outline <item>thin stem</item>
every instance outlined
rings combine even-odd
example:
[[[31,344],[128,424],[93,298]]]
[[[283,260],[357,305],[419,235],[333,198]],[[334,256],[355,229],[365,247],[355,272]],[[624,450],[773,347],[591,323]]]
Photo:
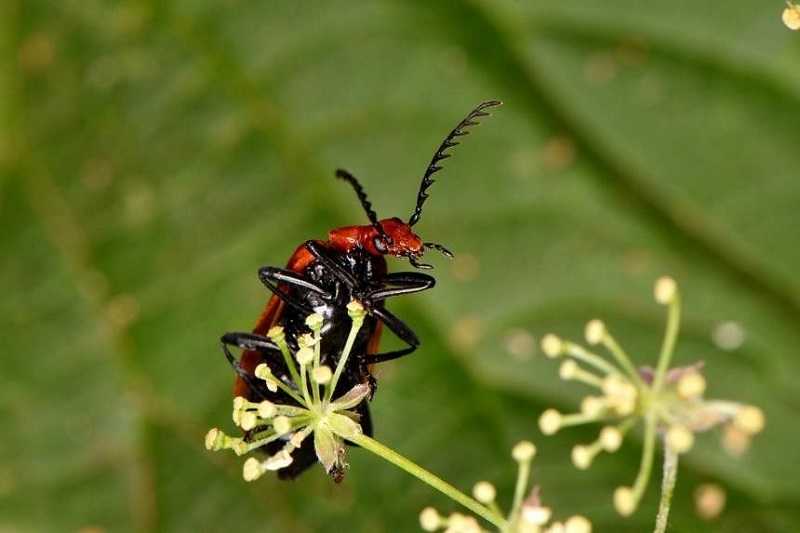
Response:
[[[308,374],[306,366],[301,364],[300,366],[301,386],[301,390],[307,406],[311,406],[312,404],[311,399],[309,395],[309,380],[307,374]],[[312,383],[312,387],[316,390],[316,385]]]
[[[671,450],[669,446],[664,446],[664,458],[662,488],[661,495],[654,533],[664,533],[667,527],[671,501],[677,477],[678,461],[678,454]]]
[[[602,341],[603,344],[615,358],[622,368],[626,371],[633,381],[637,383],[640,389],[645,386],[641,377],[627,354],[610,334],[606,331]]]
[[[344,368],[351,351],[358,332],[363,322],[363,317],[353,319],[350,331],[347,338],[345,345],[332,378],[326,392],[325,402],[326,404],[330,402],[341,374]]]
[[[295,391],[279,378],[275,377],[274,380],[275,384],[300,404],[303,405],[305,400],[298,394]]]
[[[633,496],[637,506],[648,483],[651,472],[656,442],[656,429],[657,417],[652,413],[647,413],[645,421],[644,450],[642,456],[639,472],[633,486]]]
[[[283,356],[286,365],[290,373],[293,382],[299,386],[301,380],[296,368],[295,364],[285,339],[281,333],[281,337],[273,339],[278,346]]]
[[[679,330],[681,312],[680,297],[679,293],[676,293],[671,301],[669,305],[668,317],[665,335],[652,387],[653,392],[657,394],[660,390],[666,375],[674,350],[675,345]]]
[[[599,377],[583,369],[577,368],[574,372],[574,374],[571,379],[582,382],[584,384],[598,388],[602,388],[603,380]]]
[[[606,417],[603,415],[589,415],[581,413],[562,415],[560,421],[559,428],[573,426],[583,424],[589,422],[595,422]]]
[[[352,442],[377,455],[431,486],[458,503],[502,530],[507,526],[506,520],[491,510],[460,491],[434,474],[426,470],[379,442],[362,434],[347,438]]]
[[[321,324],[320,327],[316,327],[313,329],[314,335],[314,356],[312,369],[316,369],[320,367],[321,349]],[[320,393],[319,389],[320,385],[312,381],[312,391],[315,405],[320,403]]]
[[[513,525],[517,522],[519,511],[530,474],[531,466],[531,460],[519,462],[518,473],[513,500],[512,507],[509,516]]]
[[[607,374],[612,374],[617,373],[617,369],[612,365],[598,355],[591,352],[579,345],[568,341],[566,341],[566,352],[569,356],[593,366],[599,370]]]

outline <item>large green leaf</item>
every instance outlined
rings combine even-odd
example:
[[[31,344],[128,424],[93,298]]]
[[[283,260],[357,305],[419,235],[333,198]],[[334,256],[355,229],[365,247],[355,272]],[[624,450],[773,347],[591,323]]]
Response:
[[[602,316],[640,364],[653,364],[662,329],[662,312],[649,297],[654,278],[669,272],[681,282],[687,311],[676,363],[706,360],[711,393],[763,406],[769,427],[741,460],[726,457],[714,436],[705,436],[682,464],[671,531],[709,530],[693,513],[691,494],[698,482],[712,480],[729,488],[729,506],[714,531],[795,531],[800,523],[800,453],[797,442],[800,298],[796,169],[800,167],[800,40],[779,23],[781,5],[745,0],[724,3],[607,1],[473,2],[136,2],[8,0],[0,10],[0,206],[2,265],[0,414],[5,440],[0,450],[0,531],[73,531],[94,526],[110,531],[417,531],[417,511],[429,503],[454,510],[444,498],[361,450],[352,450],[347,482],[335,487],[319,468],[293,483],[241,481],[241,460],[201,448],[205,429],[229,421],[231,375],[216,346],[219,333],[250,327],[267,296],[254,274],[261,264],[282,265],[297,243],[335,227],[365,220],[350,190],[332,179],[333,168],[345,167],[361,178],[381,216],[410,214],[419,177],[442,136],[479,100],[499,97],[507,104],[457,148],[434,187],[419,229],[425,238],[450,245],[461,257],[450,266],[437,258],[438,287],[395,306],[425,341],[416,355],[383,367],[373,408],[378,438],[465,488],[480,479],[493,479],[507,501],[515,477],[509,451],[516,440],[532,437],[540,447],[534,476],[559,514],[586,513],[600,531],[643,531],[653,522],[657,479],[641,511],[624,521],[610,507],[612,489],[633,479],[640,451],[636,439],[583,473],[569,466],[569,447],[593,437],[590,429],[543,437],[536,428],[537,415],[548,406],[573,409],[582,391],[562,386],[552,362],[507,348],[512,340],[554,331],[578,337],[587,319]],[[745,329],[745,343],[735,351],[723,351],[711,339],[717,323],[734,320]]]

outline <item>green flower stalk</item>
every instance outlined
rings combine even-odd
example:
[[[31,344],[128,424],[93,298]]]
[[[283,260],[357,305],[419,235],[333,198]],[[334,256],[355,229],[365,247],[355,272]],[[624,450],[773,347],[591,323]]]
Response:
[[[288,367],[291,383],[287,383],[273,375],[268,365],[264,363],[255,368],[255,375],[272,391],[282,390],[300,405],[275,404],[269,401],[251,402],[241,396],[234,399],[232,417],[235,424],[245,431],[251,432],[246,439],[227,435],[217,428],[210,429],[205,438],[206,449],[213,450],[231,449],[238,455],[243,455],[278,439],[286,443],[278,452],[263,460],[250,457],[244,463],[243,476],[246,481],[256,480],[268,471],[274,471],[288,466],[293,462],[292,454],[308,438],[313,438],[317,458],[327,472],[335,477],[346,468],[344,440],[355,438],[362,434],[358,413],[352,410],[370,394],[369,384],[358,384],[335,400],[331,397],[349,357],[358,331],[363,323],[366,312],[360,304],[354,301],[348,305],[348,313],[352,321],[351,330],[335,371],[320,363],[320,347],[323,318],[316,314],[311,314],[305,322],[312,333],[299,338],[299,348],[295,354],[290,353],[282,327],[273,327],[267,335],[279,348]]]
[[[582,399],[579,413],[563,414],[553,409],[546,410],[538,421],[543,434],[550,435],[565,427],[588,423],[603,423],[598,439],[591,443],[576,445],[572,450],[572,462],[578,469],[587,469],[600,452],[612,453],[619,449],[626,434],[641,423],[644,431],[644,447],[639,469],[633,485],[617,487],[613,499],[615,508],[623,517],[632,514],[638,506],[650,479],[657,441],[663,441],[665,451],[664,482],[656,532],[665,531],[673,488],[675,484],[679,456],[692,448],[696,434],[723,425],[723,444],[727,450],[742,453],[752,437],[764,428],[764,415],[759,408],[731,401],[709,400],[704,398],[706,382],[702,374],[702,363],[682,367],[670,368],[680,326],[681,306],[677,284],[672,278],[663,277],[656,281],[654,292],[655,300],[668,308],[667,324],[656,368],[636,368],[628,355],[612,336],[600,320],[592,320],[586,325],[585,336],[588,344],[603,346],[611,356],[611,361],[577,344],[550,334],[542,338],[542,348],[547,357],[564,359],[560,368],[560,378],[578,382],[598,390],[599,394],[589,395]]]
[[[524,441],[517,444],[512,451],[512,456],[518,465],[518,475],[511,507],[504,520],[500,524],[496,524],[498,533],[591,533],[591,523],[583,516],[572,516],[564,522],[551,522],[552,510],[541,503],[539,487],[535,485],[525,498],[529,485],[532,463],[537,448],[530,442]],[[420,512],[420,523],[423,530],[431,532],[442,530],[446,533],[482,533],[486,532],[475,517],[456,512],[443,516],[431,506]],[[503,516],[502,511],[496,501],[496,488],[488,481],[480,481],[473,486],[473,495],[475,499],[498,516]]]

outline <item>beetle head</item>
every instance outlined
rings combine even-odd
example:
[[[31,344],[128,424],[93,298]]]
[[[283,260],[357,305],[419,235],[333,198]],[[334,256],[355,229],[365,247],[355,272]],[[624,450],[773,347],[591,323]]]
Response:
[[[369,245],[373,254],[390,255],[397,257],[406,257],[414,267],[422,269],[431,269],[432,265],[418,262],[427,248],[436,249],[448,257],[453,257],[452,253],[440,244],[429,242],[423,242],[421,238],[413,232],[411,226],[397,217],[382,219],[379,223],[383,230],[382,234],[376,230],[372,233]]]

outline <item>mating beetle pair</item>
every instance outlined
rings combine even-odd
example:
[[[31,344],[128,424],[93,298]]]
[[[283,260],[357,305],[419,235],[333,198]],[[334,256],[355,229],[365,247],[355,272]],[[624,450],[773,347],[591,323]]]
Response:
[[[442,168],[440,163],[451,155],[447,151],[458,144],[458,138],[469,133],[467,128],[477,125],[480,118],[488,115],[487,109],[500,105],[500,101],[485,101],[474,108],[447,136],[436,151],[422,178],[415,207],[407,223],[396,217],[379,220],[359,182],[348,171],[336,170],[336,176],[352,185],[370,222],[366,225],[340,227],[329,232],[328,241],[308,240],[297,248],[284,268],[266,266],[259,270],[259,279],[273,294],[251,333],[229,333],[222,336],[223,351],[237,373],[233,394],[253,401],[268,400],[291,404],[291,398],[282,391],[270,391],[252,375],[259,363],[266,363],[278,379],[285,379],[288,371],[277,348],[265,335],[271,327],[279,325],[284,328],[289,346],[296,351],[299,337],[306,331],[305,320],[309,314],[318,313],[324,317],[322,353],[323,362],[334,366],[350,329],[346,306],[354,298],[369,311],[352,349],[354,356],[348,361],[334,396],[362,383],[369,383],[372,393],[377,385],[370,371],[371,365],[408,355],[419,346],[420,341],[411,329],[385,307],[385,301],[392,297],[424,291],[435,285],[433,276],[419,272],[388,273],[386,255],[405,258],[417,269],[431,269],[431,265],[419,262],[426,249],[436,250],[449,257],[454,255],[440,244],[424,241],[411,230],[419,220],[435,173]],[[308,440],[297,452],[293,463],[277,472],[282,479],[293,478],[317,461],[313,446]],[[385,352],[378,351],[384,325],[406,344],[402,349]],[[361,418],[360,423],[364,433],[371,436],[372,426],[366,398],[356,409]],[[279,440],[263,446],[270,455],[283,446]],[[243,352],[238,362],[227,346],[238,346]],[[333,478],[341,480],[342,472]]]

